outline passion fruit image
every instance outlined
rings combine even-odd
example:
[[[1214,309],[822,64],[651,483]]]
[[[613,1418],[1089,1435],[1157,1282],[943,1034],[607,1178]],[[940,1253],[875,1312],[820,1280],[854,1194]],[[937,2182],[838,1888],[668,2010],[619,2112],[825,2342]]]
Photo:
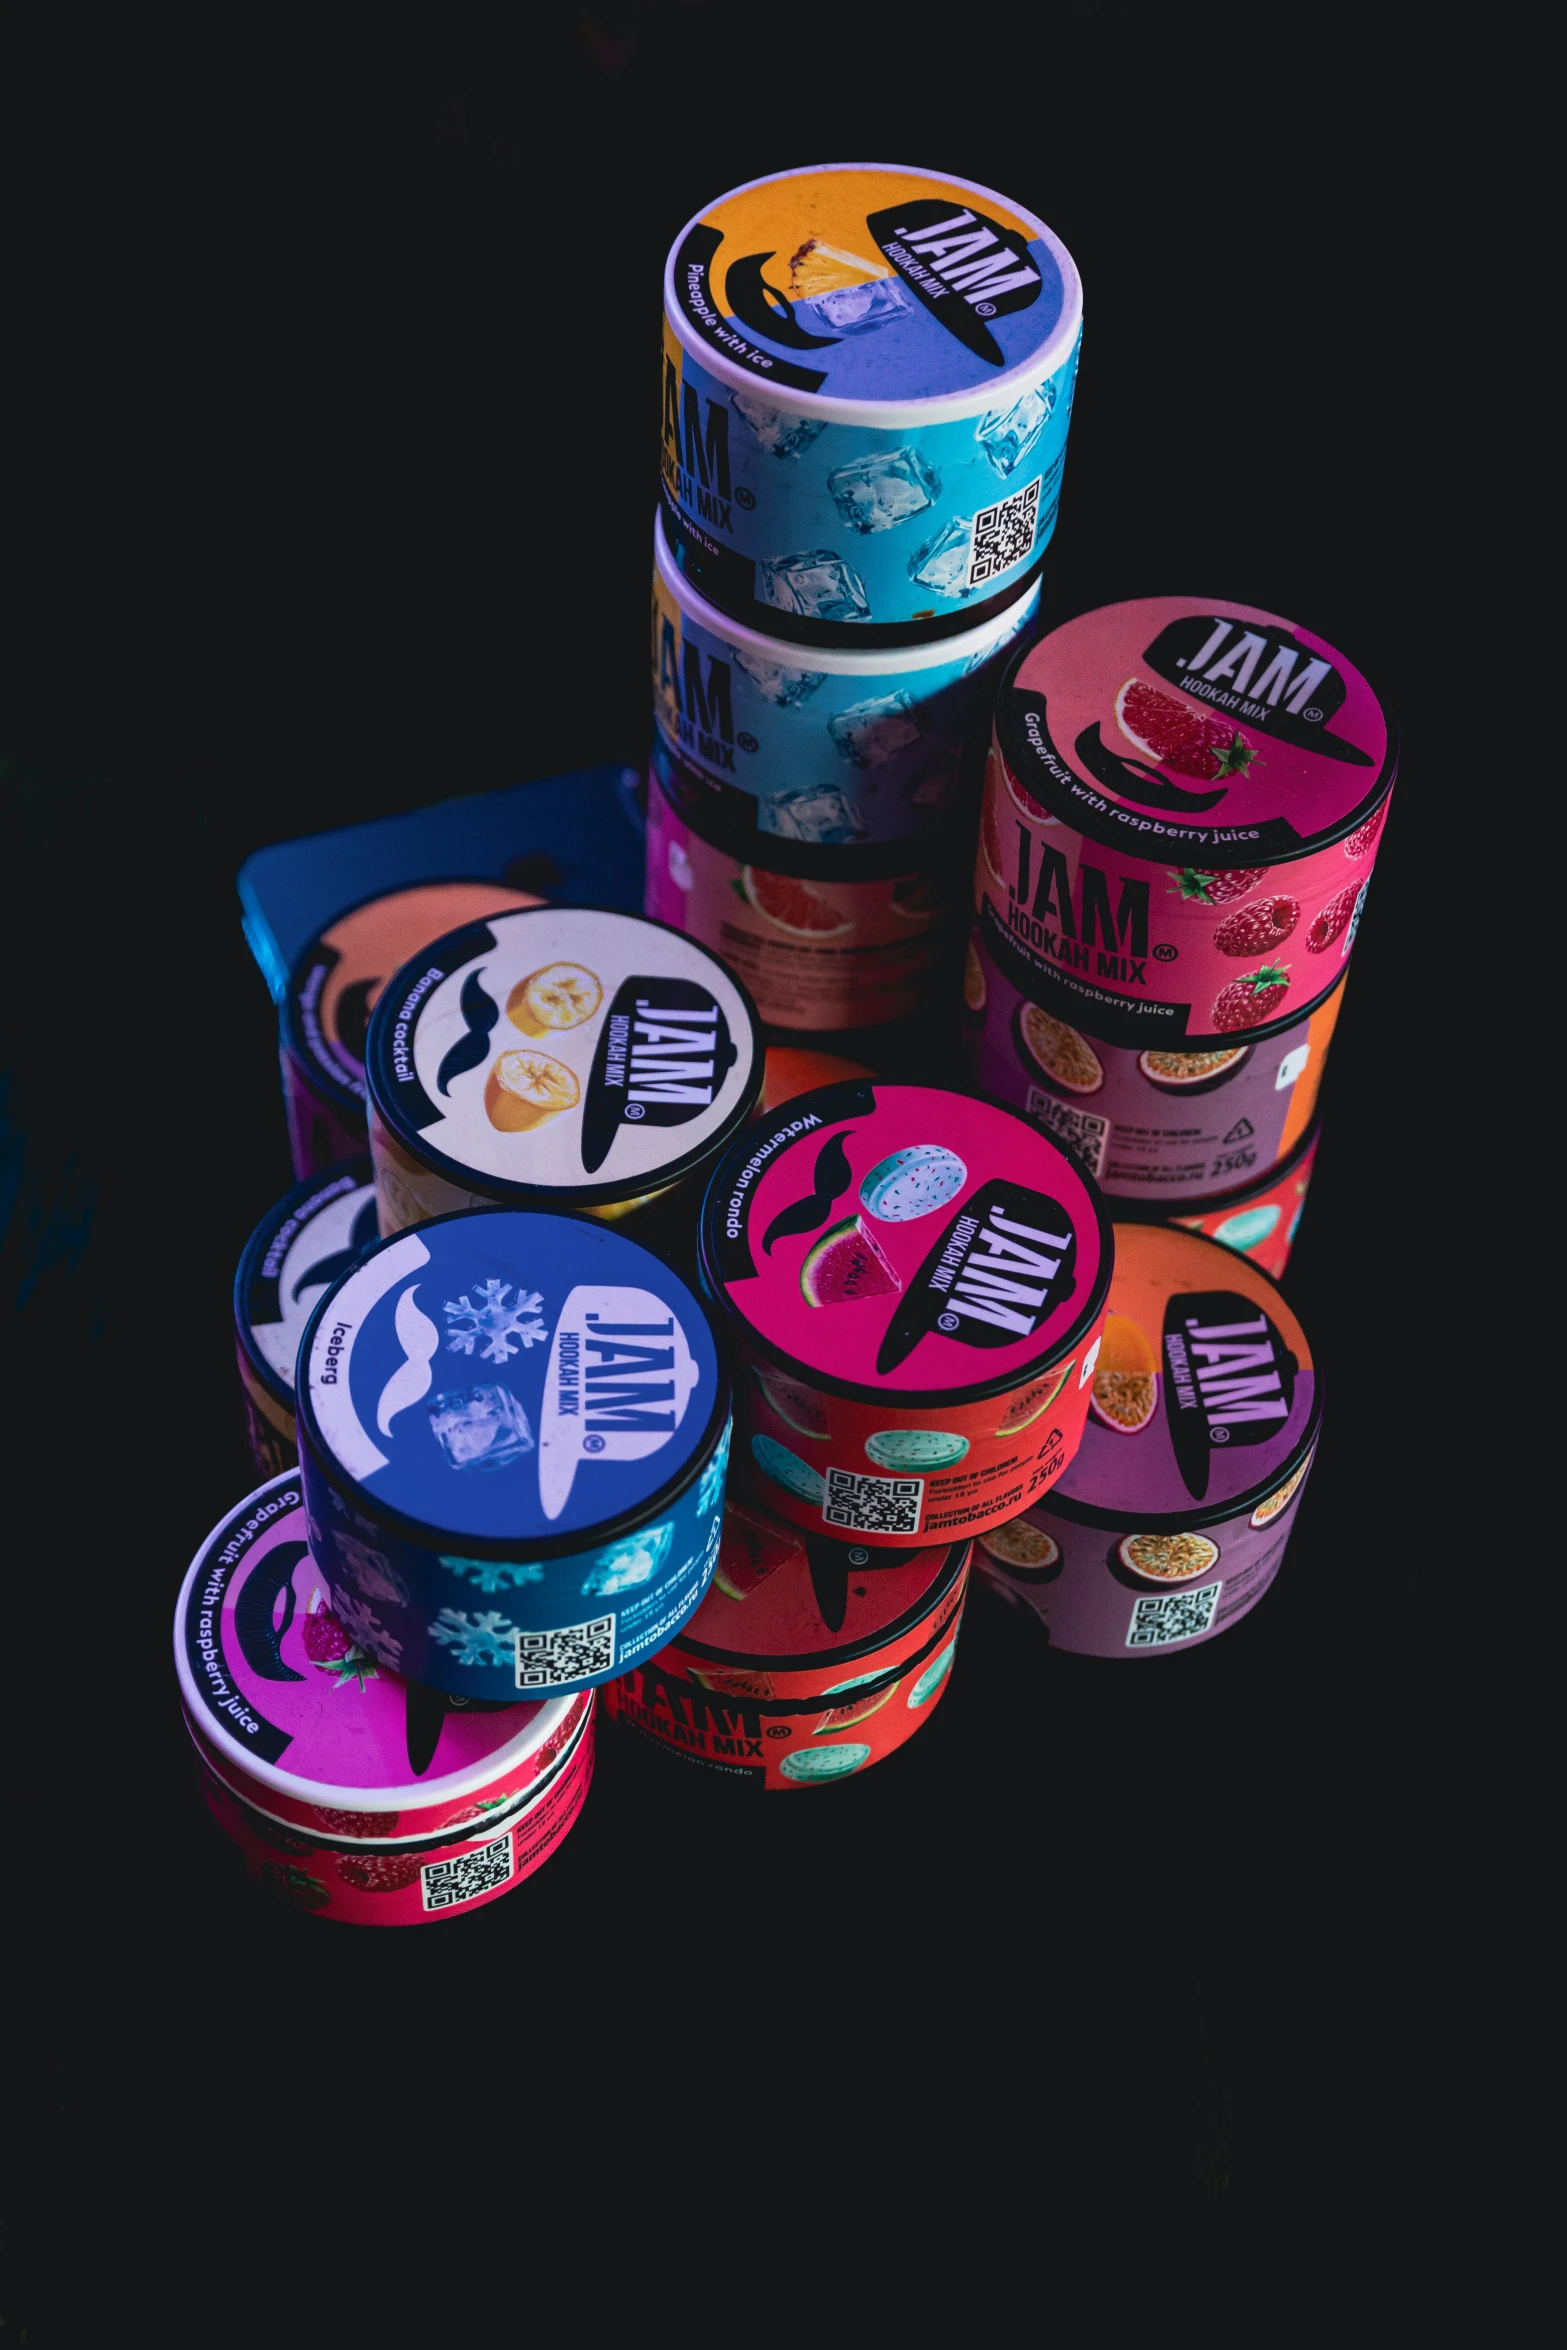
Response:
[[[752,1375],[768,1408],[794,1431],[813,1440],[825,1441],[829,1432],[827,1408],[824,1399],[813,1389],[779,1371],[752,1365]]]
[[[940,1145],[926,1144],[906,1147],[893,1153],[873,1167],[860,1183],[859,1198],[864,1211],[883,1222],[914,1221],[948,1205],[961,1191],[969,1178],[966,1165],[954,1152]]]
[[[1193,1533],[1173,1534],[1141,1534],[1124,1537],[1116,1547],[1115,1555],[1121,1565],[1141,1577],[1157,1583],[1185,1582],[1209,1572],[1220,1560],[1219,1546],[1204,1536]]]
[[[842,1745],[804,1748],[785,1755],[778,1764],[781,1775],[800,1784],[816,1784],[829,1783],[852,1774],[871,1759],[871,1747],[860,1743],[847,1743]]]
[[[879,1467],[895,1471],[910,1472],[951,1467],[961,1461],[970,1449],[969,1440],[961,1435],[937,1430],[891,1429],[875,1431],[865,1442],[866,1455]]]
[[[911,1710],[916,1709],[928,1702],[945,1681],[953,1665],[957,1643],[956,1635],[926,1668],[910,1689],[906,1702]]]
[[[561,961],[542,968],[515,984],[507,999],[506,1012],[513,1025],[531,1038],[571,1030],[583,1024],[597,1012],[602,1001],[602,986],[597,976],[583,966]]]
[[[1272,1494],[1259,1504],[1252,1514],[1249,1523],[1254,1528],[1264,1527],[1281,1515],[1291,1501],[1310,1467],[1309,1458]]]
[[[1155,1353],[1145,1333],[1132,1317],[1112,1311],[1107,1317],[1090,1394],[1090,1407],[1097,1421],[1119,1433],[1136,1434],[1154,1419],[1158,1400]]]
[[[1270,1237],[1280,1221],[1282,1209],[1276,1202],[1236,1212],[1223,1220],[1214,1230],[1212,1237],[1226,1246],[1243,1253],[1260,1245]]]
[[[902,1288],[899,1278],[873,1235],[864,1229],[858,1217],[850,1217],[831,1227],[809,1251],[800,1269],[800,1288],[806,1303],[813,1307],[832,1306],[890,1294]]]
[[[1041,1582],[1054,1579],[1062,1561],[1061,1545],[1023,1516],[987,1530],[977,1537],[980,1546],[990,1558],[1019,1580]]]
[[[1011,1399],[995,1432],[998,1436],[1012,1434],[1030,1426],[1047,1410],[1060,1394],[1076,1365],[1076,1357],[1052,1371],[1044,1379],[1030,1384]]]
[[[1146,1050],[1138,1054],[1138,1071],[1152,1087],[1163,1093],[1193,1096],[1211,1091],[1233,1079],[1250,1058],[1254,1047],[1247,1046],[1189,1053]]]
[[[757,1433],[751,1439],[752,1457],[764,1475],[798,1498],[819,1506],[825,1498],[826,1488],[825,1481],[819,1472],[772,1438]]]
[[[843,1731],[866,1721],[888,1704],[898,1689],[900,1683],[895,1680],[887,1686],[870,1692],[856,1699],[851,1699],[825,1713],[815,1725],[815,1734]]]
[[[1025,1000],[1018,1005],[1014,1020],[1015,1032],[1025,1067],[1040,1075],[1049,1089],[1066,1098],[1080,1098],[1099,1092],[1105,1081],[1104,1068],[1091,1044],[1076,1029]]]
[[[497,1131],[512,1133],[529,1131],[563,1110],[575,1107],[580,1099],[580,1087],[575,1073],[563,1063],[540,1051],[521,1048],[501,1053],[486,1079],[484,1099],[487,1116]]]

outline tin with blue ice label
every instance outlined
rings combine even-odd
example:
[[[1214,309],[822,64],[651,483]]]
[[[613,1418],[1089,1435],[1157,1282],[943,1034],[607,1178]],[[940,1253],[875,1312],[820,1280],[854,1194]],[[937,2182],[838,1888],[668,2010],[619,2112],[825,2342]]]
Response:
[[[375,1246],[321,1300],[303,1342],[298,1413],[301,1468],[315,1558],[330,1578],[334,1611],[368,1652],[410,1679],[457,1694],[504,1700],[595,1686],[666,1643],[699,1605],[714,1572],[729,1446],[730,1382],[703,1308],[678,1274],[647,1250],[593,1220],[556,1213],[482,1209],[435,1220]]]
[[[1072,257],[1039,218],[979,184],[896,166],[852,163],[789,171],[733,189],[683,228],[666,261],[661,461],[664,516],[675,564],[710,602],[762,632],[808,644],[914,643],[959,633],[1000,612],[1029,585],[1055,526],[1081,333],[1082,289]]]
[[[252,1233],[242,1253],[234,1285],[235,1342],[250,1448],[260,1472],[266,1477],[293,1466],[296,1456],[294,1380],[299,1344],[316,1301],[378,1235],[375,1192],[369,1160],[362,1158],[311,1176],[271,1207]]]

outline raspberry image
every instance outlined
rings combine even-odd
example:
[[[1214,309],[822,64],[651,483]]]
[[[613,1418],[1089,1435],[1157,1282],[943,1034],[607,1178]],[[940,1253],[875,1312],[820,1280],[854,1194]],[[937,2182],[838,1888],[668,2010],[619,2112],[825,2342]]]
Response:
[[[1181,899],[1208,905],[1224,905],[1243,897],[1266,878],[1269,868],[1241,869],[1218,873],[1187,867],[1178,871],[1170,869],[1169,877]]]
[[[1298,900],[1281,894],[1256,898],[1236,908],[1217,925],[1213,934],[1213,944],[1223,953],[1245,958],[1263,953],[1283,942],[1298,925],[1301,908]]]
[[[1288,966],[1264,963],[1256,972],[1243,975],[1225,986],[1214,1001],[1212,1016],[1214,1029],[1220,1033],[1257,1026],[1270,1018],[1281,1004],[1289,986]]]
[[[336,1870],[344,1882],[361,1892],[387,1893],[405,1889],[418,1881],[421,1864],[417,1856],[402,1854],[368,1854],[362,1857],[339,1857]]]
[[[1306,938],[1307,951],[1314,954],[1324,952],[1338,940],[1350,923],[1366,885],[1362,882],[1352,881],[1336,894],[1320,911],[1308,931]]]

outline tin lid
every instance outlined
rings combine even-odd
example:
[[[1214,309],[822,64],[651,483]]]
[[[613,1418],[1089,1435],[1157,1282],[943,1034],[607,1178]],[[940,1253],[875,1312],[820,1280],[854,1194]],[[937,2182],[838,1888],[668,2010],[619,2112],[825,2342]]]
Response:
[[[218,1752],[264,1786],[297,1801],[378,1812],[421,1809],[483,1790],[513,1771],[563,1724],[574,1698],[496,1705],[426,1691],[376,1663],[332,1609],[330,1589],[311,1557],[299,1478],[290,1471],[259,1487],[224,1518],[199,1547],[185,1575],[175,1612],[174,1651],[179,1684],[189,1717]]]
[[[728,1426],[729,1386],[704,1309],[676,1272],[640,1245],[588,1217],[480,1209],[437,1219],[377,1244],[320,1301],[300,1354],[299,1433],[332,1485],[372,1518],[429,1547],[447,1544],[479,1557],[540,1558],[570,1553],[638,1529],[686,1490],[714,1454]]]
[[[1090,1524],[1169,1531],[1221,1522],[1267,1496],[1302,1461],[1317,1438],[1322,1393],[1304,1331],[1278,1288],[1252,1261],[1200,1235],[1164,1226],[1117,1223],[1109,1309],[1082,1444],[1049,1499],[1048,1510]]]
[[[757,1016],[743,985],[706,949],[661,924],[607,909],[548,906],[477,922],[434,941],[396,974],[371,1021],[367,1064],[372,1102],[394,1138],[453,1183],[519,1207],[606,1205],[664,1187],[711,1158],[747,1119],[761,1086],[762,1056]]]
[[[1107,1194],[1108,1206],[1116,1222],[1169,1223],[1188,1217],[1207,1216],[1245,1208],[1249,1202],[1287,1180],[1316,1148],[1321,1136],[1322,1114],[1318,1112],[1291,1148],[1270,1167],[1249,1173],[1243,1180],[1213,1193],[1192,1195],[1173,1200],[1138,1201]]]
[[[995,731],[1008,767],[1046,813],[1129,856],[1220,871],[1288,861],[1348,836],[1368,820],[1395,781],[1398,743],[1388,714],[1363,673],[1322,637],[1286,618],[1243,604],[1189,597],[1155,597],[1099,608],[1064,622],[1030,644],[1007,668],[998,699]]]
[[[731,1501],[726,1506],[719,1559],[712,1585],[698,1610],[676,1637],[679,1648],[738,1669],[774,1667],[792,1670],[845,1664],[908,1633],[939,1606],[959,1576],[970,1549],[968,1541],[900,1550],[877,1549],[808,1534],[747,1502]]]
[[[794,169],[735,187],[688,223],[670,250],[665,272],[665,314],[680,341],[713,375],[744,390],[760,385],[784,391],[789,407],[834,421],[889,428],[964,416],[1007,400],[1056,371],[1070,355],[1082,322],[1082,295],[1077,270],[1065,247],[1036,216],[980,184],[896,165],[847,163]]]
[[[880,1404],[895,1396],[921,1406],[963,1402],[1010,1391],[1076,1346],[1098,1316],[1110,1275],[1111,1227],[1095,1186],[1074,1157],[1017,1111],[932,1086],[860,1080],[805,1093],[756,1121],[713,1171],[699,1225],[700,1266],[709,1292],[754,1349],[830,1393]]]
[[[492,911],[527,908],[543,902],[535,895],[492,881],[461,879],[429,882],[375,896],[338,915],[304,950],[292,971],[281,1009],[284,1046],[326,1098],[339,1107],[362,1112],[366,1091],[364,1063],[369,1017],[387,979],[425,943]]]
[[[374,1186],[369,1159],[359,1159],[306,1179],[268,1210],[250,1236],[240,1258],[233,1290],[236,1336],[258,1378],[277,1402],[292,1410],[298,1345],[317,1299],[378,1236]]]

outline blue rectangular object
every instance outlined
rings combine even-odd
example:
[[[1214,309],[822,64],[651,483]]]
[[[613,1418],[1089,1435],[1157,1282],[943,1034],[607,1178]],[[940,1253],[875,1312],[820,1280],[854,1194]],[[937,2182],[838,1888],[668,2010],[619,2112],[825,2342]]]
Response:
[[[640,780],[634,769],[607,765],[439,803],[431,807],[269,846],[248,857],[237,877],[246,939],[276,1002],[282,1002],[290,970],[309,943],[340,914],[373,896],[432,880],[491,877],[562,903],[602,905],[640,914],[643,900],[643,819],[635,796]]]

